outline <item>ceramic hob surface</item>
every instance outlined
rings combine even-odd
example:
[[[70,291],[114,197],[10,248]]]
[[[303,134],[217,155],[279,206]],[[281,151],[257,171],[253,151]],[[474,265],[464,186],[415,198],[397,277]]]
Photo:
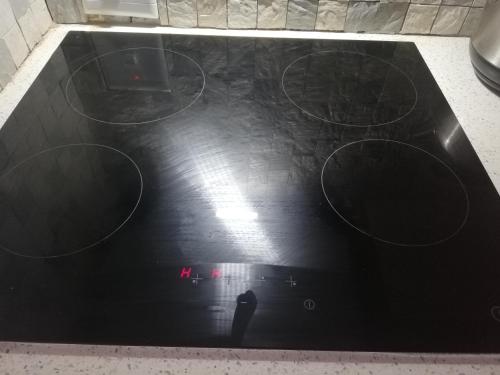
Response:
[[[136,345],[155,345],[434,352],[500,352],[500,202],[498,194],[414,44],[394,42],[284,40],[140,34],[69,32],[0,132],[0,340]]]

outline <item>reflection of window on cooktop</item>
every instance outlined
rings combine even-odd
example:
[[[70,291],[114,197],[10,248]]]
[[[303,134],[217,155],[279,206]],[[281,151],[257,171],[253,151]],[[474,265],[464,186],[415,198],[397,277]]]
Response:
[[[500,352],[500,284],[499,255],[500,200],[495,189],[419,53],[413,43],[234,38],[174,35],[70,32],[0,131],[0,340],[84,343],[429,352]]]
[[[90,38],[87,44],[93,50],[80,61],[81,65],[74,69],[66,84],[66,97],[73,109],[82,115],[96,121],[109,124],[136,124],[153,122],[165,119],[189,107],[201,94],[205,81],[202,69],[193,58],[165,47],[159,34],[146,46],[116,49],[113,43],[99,38]]]

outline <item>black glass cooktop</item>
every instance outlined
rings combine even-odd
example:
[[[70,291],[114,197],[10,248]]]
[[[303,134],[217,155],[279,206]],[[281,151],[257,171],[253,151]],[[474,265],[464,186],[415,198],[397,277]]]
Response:
[[[500,352],[500,198],[414,43],[205,37],[169,35],[70,32],[60,45],[0,132],[0,339],[13,341],[145,345],[438,352]]]

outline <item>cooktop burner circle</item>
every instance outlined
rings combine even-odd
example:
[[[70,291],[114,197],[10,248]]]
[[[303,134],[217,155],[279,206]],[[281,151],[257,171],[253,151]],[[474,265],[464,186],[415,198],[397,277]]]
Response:
[[[203,93],[205,85],[205,75],[199,64],[187,55],[168,49],[143,47],[139,48],[131,48],[109,52],[90,59],[73,72],[66,85],[66,98],[72,109],[82,116],[101,123],[117,125],[135,125],[151,123],[166,119],[185,110],[193,105]]]
[[[17,255],[32,258],[52,258],[74,254],[90,248],[108,239],[127,223],[134,213],[142,197],[143,181],[139,167],[128,155],[112,147],[104,145],[83,143],[57,146],[40,152],[22,161],[0,177],[0,248]]]
[[[381,139],[367,139],[349,143],[337,149],[327,158],[321,173],[321,182],[324,195],[333,210],[349,225],[368,236],[386,243],[403,246],[428,246],[441,243],[455,236],[466,223],[469,212],[469,200],[465,186],[455,172],[439,158],[418,147],[398,141]]]
[[[414,110],[418,100],[418,95],[415,85],[409,76],[397,66],[380,58],[359,52],[341,51],[323,51],[307,54],[296,59],[285,68],[282,77],[282,88],[289,101],[304,113],[312,117],[329,123],[348,126],[360,127],[379,126],[394,123],[404,118]]]

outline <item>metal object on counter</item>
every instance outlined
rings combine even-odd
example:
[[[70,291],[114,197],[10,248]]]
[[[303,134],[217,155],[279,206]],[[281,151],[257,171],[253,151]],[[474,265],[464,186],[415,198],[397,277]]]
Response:
[[[489,2],[484,12],[478,29],[472,37],[470,45],[470,53],[472,62],[476,73],[480,80],[489,87],[500,93],[500,1],[494,0]]]

